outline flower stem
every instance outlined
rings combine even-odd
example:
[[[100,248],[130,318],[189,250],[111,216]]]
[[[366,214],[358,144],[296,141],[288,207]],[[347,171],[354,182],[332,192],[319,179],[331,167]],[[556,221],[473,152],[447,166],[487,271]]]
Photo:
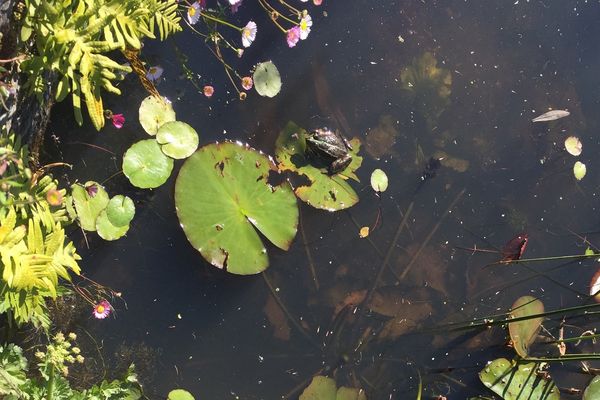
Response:
[[[259,4],[264,8],[267,13],[267,14],[271,15],[273,13],[271,12],[276,12],[279,16],[280,14],[273,7],[264,0],[258,0]],[[280,25],[275,19],[271,18],[273,22],[283,33],[287,33],[287,30]]]
[[[241,32],[243,29],[226,21],[222,20],[211,15],[207,13],[201,12],[200,11],[200,15],[204,18],[214,21],[235,29]]]

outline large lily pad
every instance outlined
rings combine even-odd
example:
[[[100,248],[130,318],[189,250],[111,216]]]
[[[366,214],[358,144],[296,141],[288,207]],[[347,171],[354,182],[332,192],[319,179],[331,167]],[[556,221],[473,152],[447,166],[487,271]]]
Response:
[[[171,121],[175,121],[176,115],[169,101],[155,96],[147,96],[142,102],[139,109],[139,121],[145,131],[151,135],[155,135],[160,127],[165,123]]]
[[[121,226],[125,226],[129,224],[133,218],[135,213],[135,206],[132,200],[127,196],[117,195],[111,198],[106,208],[107,217],[111,224],[118,227]]]
[[[106,191],[99,183],[92,181],[87,181],[84,185],[76,184],[72,185],[72,196],[77,216],[82,229],[89,231],[96,231],[96,219],[101,212],[105,209],[109,201],[109,197]]]
[[[600,376],[595,376],[585,390],[583,396],[582,400],[595,400],[600,399]]]
[[[483,384],[505,400],[523,400],[527,399],[544,400],[559,400],[560,396],[559,391],[552,380],[546,380],[537,375],[536,371],[538,364],[534,363],[512,363],[506,359],[502,358],[493,361],[484,368],[479,374],[480,379]]]
[[[202,256],[213,265],[236,274],[256,274],[268,267],[268,255],[256,229],[279,248],[287,250],[296,233],[298,220],[298,212],[296,200],[287,182],[274,188],[267,183],[268,175],[277,170],[271,160],[260,152],[243,145],[234,143],[217,143],[202,147],[184,163],[177,178],[175,190],[175,202],[180,223],[190,243],[201,252]]]
[[[335,211],[351,207],[358,202],[358,195],[346,181],[349,178],[359,181],[355,173],[362,163],[362,157],[357,155],[360,148],[360,141],[356,138],[350,141],[352,148],[350,152],[352,159],[351,163],[342,171],[334,175],[329,175],[326,168],[311,164],[312,160],[305,155],[306,146],[305,141],[306,130],[290,121],[279,135],[276,144],[276,157],[278,161],[280,170],[289,170],[305,176],[309,181],[308,185],[302,185],[295,188],[296,195],[306,203],[316,208]]]
[[[170,121],[172,122],[167,122],[160,127],[156,135],[156,140],[161,146],[161,150],[168,156],[175,159],[183,159],[188,157],[196,151],[199,143],[199,138],[197,132],[191,126],[186,123],[178,121]]]
[[[528,356],[529,347],[535,338],[543,320],[543,317],[537,317],[508,323],[509,332],[514,348],[518,355],[524,358]],[[544,312],[544,307],[541,301],[531,296],[523,296],[516,300],[512,307],[510,314],[511,318],[515,318],[526,317],[532,315],[540,314]]]
[[[253,74],[254,87],[260,96],[273,97],[278,94],[281,89],[281,78],[278,70],[274,63],[267,61],[268,62],[263,62],[257,65]]]
[[[154,188],[160,186],[167,180],[171,173],[173,166],[173,159],[169,158],[162,152],[158,143],[153,139],[148,139],[137,142],[128,149],[123,158],[123,172],[134,186],[141,188]]]

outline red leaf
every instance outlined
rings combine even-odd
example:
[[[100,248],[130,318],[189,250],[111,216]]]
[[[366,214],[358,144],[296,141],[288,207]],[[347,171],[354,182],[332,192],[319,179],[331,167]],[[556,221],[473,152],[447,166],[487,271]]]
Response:
[[[502,261],[510,261],[519,260],[523,254],[526,248],[528,240],[528,233],[520,233],[505,244],[501,252],[502,256]]]

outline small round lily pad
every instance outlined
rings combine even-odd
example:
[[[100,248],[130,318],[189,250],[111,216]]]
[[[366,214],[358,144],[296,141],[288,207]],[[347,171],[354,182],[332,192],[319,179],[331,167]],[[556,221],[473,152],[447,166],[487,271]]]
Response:
[[[154,188],[160,186],[167,180],[171,173],[173,166],[173,159],[169,158],[162,152],[158,143],[153,139],[148,139],[137,142],[128,149],[123,158],[123,172],[134,186],[141,188]]]
[[[187,391],[183,389],[176,389],[169,392],[167,400],[195,400],[194,396],[190,393]]]
[[[116,240],[124,236],[127,232],[129,228],[129,225],[121,226],[116,226],[111,223],[107,215],[106,210],[103,210],[100,214],[96,220],[96,229],[100,237],[108,241]]]
[[[260,63],[256,67],[253,76],[254,86],[259,95],[269,97],[273,97],[278,94],[281,89],[281,78],[278,70],[274,63],[270,61]]]
[[[199,138],[197,132],[191,126],[186,123],[178,121],[170,121],[172,122],[167,122],[160,127],[156,135],[156,139],[165,155],[175,159],[183,159],[188,157],[196,151],[199,143]]]
[[[154,96],[147,96],[142,102],[139,109],[139,121],[145,131],[151,135],[155,135],[160,127],[165,123],[171,121],[175,121],[176,115],[171,104],[168,100]]]
[[[384,171],[380,169],[375,169],[372,173],[370,179],[371,185],[374,191],[381,193],[386,191],[388,187],[388,178]]]
[[[125,226],[129,224],[133,218],[135,213],[135,206],[133,202],[129,197],[121,195],[117,195],[111,198],[106,208],[107,216],[109,220],[113,225],[118,227]]]

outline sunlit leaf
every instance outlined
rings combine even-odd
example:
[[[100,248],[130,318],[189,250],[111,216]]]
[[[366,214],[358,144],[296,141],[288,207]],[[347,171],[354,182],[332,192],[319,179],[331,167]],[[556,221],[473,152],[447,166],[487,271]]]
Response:
[[[107,215],[106,210],[103,210],[99,215],[96,221],[96,229],[99,236],[105,240],[111,241],[116,240],[124,236],[127,232],[129,228],[129,225],[120,226],[116,226],[112,224]]]
[[[356,388],[344,387],[340,387],[337,392],[335,400],[367,400],[364,390]]]
[[[600,399],[600,376],[595,376],[586,388],[584,392],[582,400],[596,400]]]
[[[566,149],[568,153],[574,156],[579,156],[582,152],[582,144],[578,137],[572,136],[570,136],[565,140],[564,144]]]
[[[279,72],[276,66],[270,61],[260,63],[256,67],[253,76],[255,90],[257,91],[260,96],[273,97],[279,93],[282,84]]]
[[[195,400],[194,396],[192,394],[185,390],[181,389],[176,389],[169,392],[167,400]]]
[[[142,102],[139,109],[139,121],[145,131],[151,135],[155,135],[160,127],[165,123],[171,121],[175,121],[176,115],[169,100],[159,98],[155,96],[147,96]]]
[[[154,188],[160,186],[167,180],[171,173],[173,166],[173,160],[165,155],[161,150],[155,139],[148,139],[137,142],[128,149],[123,158],[123,172],[134,186],[142,188]]]
[[[533,363],[512,363],[506,359],[501,358],[493,361],[486,366],[479,374],[480,379],[483,384],[505,400],[523,400],[527,399],[544,400],[560,400],[560,393],[552,380],[545,380],[536,373],[537,368],[539,364]]]
[[[358,156],[360,148],[360,141],[356,138],[350,141],[352,148],[350,152],[352,159],[351,163],[342,171],[333,175],[329,175],[326,168],[319,168],[311,163],[311,159],[305,155],[306,148],[305,139],[306,131],[290,121],[281,132],[276,142],[276,156],[278,163],[278,168],[283,171],[288,170],[306,176],[309,182],[305,185],[301,184],[295,188],[296,195],[306,203],[316,208],[335,211],[351,207],[358,202],[358,195],[346,181],[349,177],[358,181],[355,171],[362,165],[362,157]]]
[[[72,196],[77,216],[80,224],[83,229],[89,231],[96,231],[96,219],[100,213],[105,209],[109,201],[109,197],[105,189],[96,182],[90,181],[85,183],[85,185],[76,184],[72,185]]]
[[[371,175],[370,182],[372,187],[374,191],[381,193],[386,191],[388,187],[388,178],[384,171],[380,169],[375,169]]]
[[[578,161],[574,164],[573,171],[574,175],[577,180],[581,180],[586,174],[586,165]]]
[[[298,400],[336,400],[337,389],[335,381],[333,379],[323,376],[315,376],[307,388],[303,392],[300,396]]]
[[[168,156],[175,159],[183,159],[188,157],[196,151],[199,143],[199,138],[197,132],[189,125],[183,122],[177,121],[170,121],[172,122],[167,122],[160,127],[156,135],[156,140],[160,145],[163,152]]]
[[[364,238],[368,237],[370,232],[370,228],[367,226],[360,228],[359,235],[360,238]]]
[[[543,317],[537,317],[508,323],[509,332],[514,348],[518,355],[524,358],[528,356],[528,350],[530,345],[534,340],[543,320]],[[543,303],[539,300],[531,296],[523,296],[516,300],[511,309],[510,318],[519,318],[544,313],[544,308]]]
[[[133,218],[135,213],[135,206],[133,202],[129,197],[121,195],[117,195],[111,198],[106,208],[107,216],[110,222],[115,226],[125,226],[129,224]]]
[[[188,239],[194,248],[198,249],[205,259],[215,266],[236,274],[255,274],[268,267],[268,256],[257,230],[279,248],[287,250],[296,234],[298,219],[298,210],[296,200],[287,181],[275,188],[267,182],[269,175],[277,170],[269,158],[254,149],[235,143],[217,143],[202,147],[186,160],[178,175],[175,190],[175,202],[180,223]]]
[[[570,115],[570,112],[566,110],[551,110],[537,117],[532,119],[532,122],[543,122],[556,120]]]
[[[595,273],[590,282],[590,288],[589,292],[590,296],[594,296],[594,299],[598,302],[600,302],[600,269]]]

